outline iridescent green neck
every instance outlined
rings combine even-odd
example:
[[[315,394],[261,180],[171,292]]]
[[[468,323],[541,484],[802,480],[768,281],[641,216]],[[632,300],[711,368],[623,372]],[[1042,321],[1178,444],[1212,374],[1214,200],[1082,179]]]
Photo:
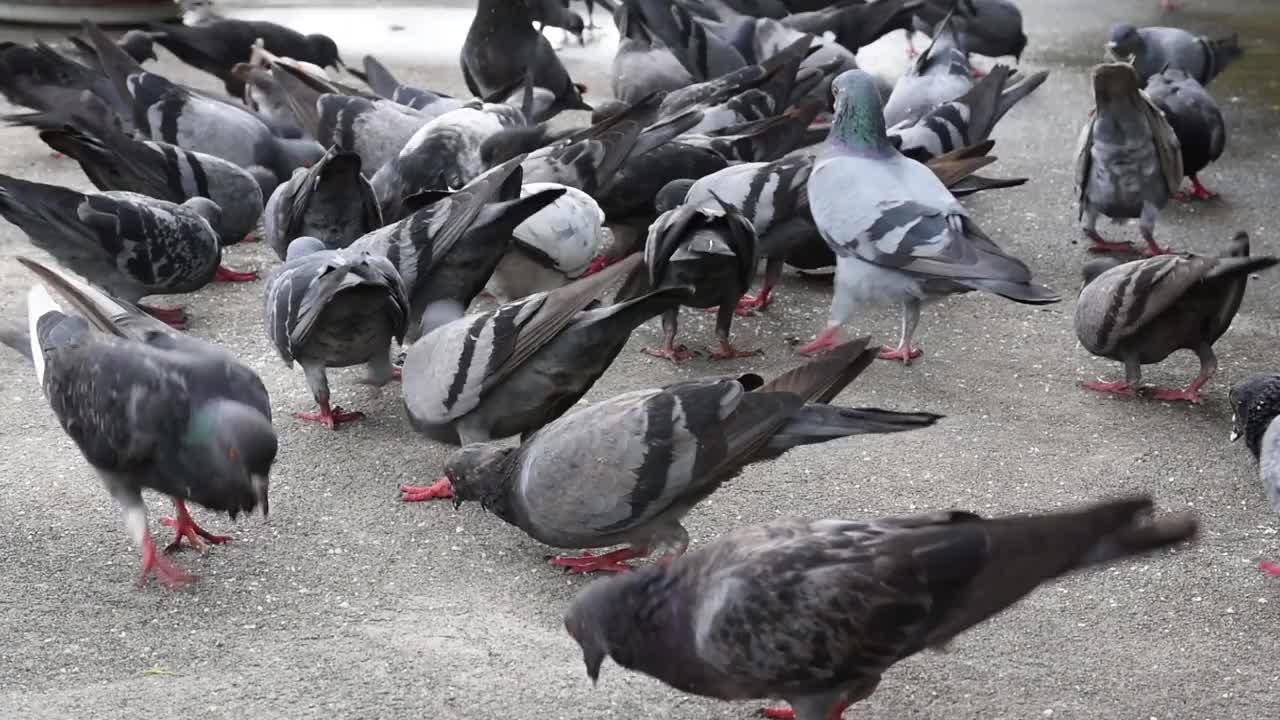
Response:
[[[879,149],[887,145],[886,129],[883,112],[878,103],[869,101],[864,98],[848,97],[841,99],[831,130],[831,140],[849,149]]]

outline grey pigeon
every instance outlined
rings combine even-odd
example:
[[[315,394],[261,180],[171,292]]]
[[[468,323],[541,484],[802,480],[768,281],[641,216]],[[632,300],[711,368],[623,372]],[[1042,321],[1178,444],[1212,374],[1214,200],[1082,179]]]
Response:
[[[1162,27],[1138,28],[1131,24],[1123,23],[1112,27],[1107,46],[1108,52],[1118,60],[1130,59],[1139,79],[1139,86],[1145,86],[1149,78],[1167,69],[1180,69],[1206,86],[1232,62],[1243,54],[1236,35],[1215,39],[1196,35],[1180,28]]]
[[[1041,71],[1012,84],[1008,84],[1012,71],[1008,66],[997,65],[965,94],[953,100],[940,105],[914,122],[905,121],[888,129],[889,140],[907,157],[923,162],[963,146],[978,144],[988,139],[1000,119],[1017,103],[1038,88],[1048,77],[1048,71]]]
[[[1154,238],[1154,226],[1159,213],[1179,186],[1184,173],[1179,140],[1163,113],[1142,91],[1138,78],[1129,64],[1115,63],[1096,66],[1093,72],[1095,108],[1080,135],[1076,166],[1076,184],[1084,233],[1093,243],[1093,252],[1131,251],[1131,244],[1105,241],[1095,228],[1099,214],[1116,219],[1138,218],[1140,233],[1147,245],[1147,254],[1165,253]]]
[[[829,32],[836,43],[855,53],[861,48],[874,42],[882,36],[895,30],[906,30],[910,28],[914,11],[923,5],[923,0],[879,0],[871,3],[850,2],[833,4],[821,10],[795,13],[779,19],[785,25],[820,38]]]
[[[69,115],[73,115],[83,101],[85,91],[110,104],[114,98],[110,80],[96,68],[75,61],[40,41],[28,46],[7,41],[0,43],[0,93],[11,103],[37,111],[36,119],[46,126],[63,124]]]
[[[931,12],[925,12],[918,16],[928,22],[928,18],[947,14],[954,6],[953,20],[961,47],[968,53],[974,53],[994,58],[1012,56],[1019,61],[1027,43],[1027,38],[1023,31],[1023,19],[1019,8],[1010,0],[930,0]],[[916,28],[928,34],[929,25],[922,27],[917,23]]]
[[[59,422],[123,510],[127,534],[143,555],[139,586],[153,573],[165,586],[179,587],[193,579],[158,552],[149,531],[141,491],[148,488],[173,499],[176,517],[164,521],[175,528],[175,539],[166,550],[177,550],[184,537],[195,547],[227,542],[230,538],[215,535],[196,524],[185,504],[189,501],[235,518],[260,506],[267,515],[269,475],[277,453],[277,439],[271,423],[270,400],[260,377],[223,349],[196,338],[173,331],[129,305],[58,270],[22,257],[18,260],[43,280],[28,293],[30,347],[37,378]],[[45,284],[62,295],[73,312],[63,311],[45,288]]]
[[[321,144],[360,155],[363,172],[370,178],[396,157],[414,134],[433,119],[413,109],[389,100],[380,100],[354,96],[323,94],[309,98],[309,106],[314,110],[302,127]],[[295,115],[300,108],[294,103]],[[473,107],[480,107],[477,101]]]
[[[1280,424],[1273,419],[1269,425],[1263,439],[1260,460],[1260,473],[1264,488],[1270,504],[1273,509],[1280,513]],[[1263,569],[1273,575],[1280,574],[1280,570],[1272,563],[1262,564]]]
[[[972,70],[966,54],[955,34],[950,17],[940,23],[929,46],[898,80],[884,105],[884,117],[888,126],[897,126],[903,123],[916,123],[940,105],[956,99],[968,92],[973,87]]]
[[[780,21],[769,19],[759,19],[751,26],[748,38],[755,59],[760,62],[774,57],[785,48],[804,38],[809,38],[814,50],[801,62],[800,74],[816,74],[819,78],[800,93],[819,98],[825,102],[830,100],[830,81],[841,73],[858,67],[854,52],[834,41],[821,37],[813,37],[785,25]],[[792,100],[800,100],[800,95],[793,95]]]
[[[364,72],[361,76],[377,94],[397,103],[433,116],[475,103],[474,99],[455,98],[428,90],[405,85],[401,82],[380,62],[373,55],[366,55],[363,60]]]
[[[1154,514],[1150,498],[1137,496],[1049,514],[984,518],[966,511],[947,511],[862,521],[786,518],[735,530],[677,560],[590,584],[575,598],[565,616],[565,628],[582,649],[586,673],[595,682],[605,657],[685,692],[725,700],[783,698],[791,708],[769,707],[764,716],[802,720],[839,720],[848,707],[870,696],[891,666],[926,649],[943,650],[962,633],[995,616],[1052,579],[1154,552],[1192,540],[1199,529],[1193,513]]]
[[[1197,177],[1198,173],[1221,156],[1225,148],[1226,138],[1226,125],[1217,103],[1205,90],[1202,85],[1184,71],[1171,68],[1150,77],[1146,89],[1147,96],[1160,108],[1179,141],[1184,174],[1193,182],[1191,192],[1178,191],[1173,196],[1181,200],[1200,199],[1209,200],[1218,196],[1202,185]]]
[[[1090,262],[1083,268],[1084,282],[1076,307],[1075,326],[1078,339],[1088,352],[1124,363],[1125,380],[1112,382],[1098,381],[1084,384],[1085,388],[1133,397],[1139,389],[1142,365],[1158,363],[1180,348],[1195,351],[1201,364],[1200,374],[1183,390],[1155,388],[1151,396],[1161,400],[1201,401],[1199,390],[1214,376],[1218,364],[1212,347],[1233,321],[1244,295],[1249,274],[1277,265],[1280,258],[1269,256],[1250,257],[1249,236],[1240,231],[1220,257],[1196,255],[1163,255],[1121,264],[1117,258],[1103,258]]]
[[[408,323],[409,304],[406,288],[394,265],[387,258],[354,249],[329,250],[320,239],[303,236],[290,242],[285,263],[272,274],[266,291],[264,316],[267,335],[288,367],[296,360],[303,368],[308,385],[319,406],[318,411],[295,413],[296,418],[318,421],[330,429],[364,415],[331,405],[326,368],[367,364],[370,372],[363,382],[381,387],[395,377],[389,353],[392,338],[402,342]]]
[[[410,200],[418,194],[456,190],[470,182],[485,170],[480,150],[485,140],[504,129],[523,126],[526,120],[519,110],[506,105],[487,104],[482,109],[464,108],[449,112],[426,123],[407,141],[397,156],[372,175],[371,182],[386,221],[393,222],[403,218],[414,209]]]
[[[694,85],[695,79],[674,54],[653,32],[645,23],[643,15],[629,3],[621,1],[614,17],[620,39],[611,67],[611,90],[614,97],[625,103],[635,103],[655,93],[671,92]]]
[[[180,205],[128,192],[82,193],[58,186],[31,182],[0,174],[0,215],[19,227],[37,247],[49,253],[67,268],[104,288],[109,293],[133,304],[145,295],[192,293],[213,280],[221,259],[221,246],[213,225],[218,223],[219,207],[207,198],[195,197]],[[173,326],[183,326],[187,317],[180,307],[139,306]]]
[[[484,442],[462,447],[446,459],[444,477],[432,485],[435,497],[453,497],[456,504],[471,500],[545,544],[565,548],[601,548],[624,543],[628,546],[605,554],[555,557],[550,563],[577,573],[630,570],[624,560],[643,557],[660,550],[679,555],[690,541],[680,521],[685,514],[750,463],[775,458],[794,447],[833,440],[855,434],[899,432],[931,426],[940,416],[926,413],[904,413],[827,404],[873,360],[864,339],[839,347],[832,356],[809,363],[767,383],[754,374],[693,380],[627,393],[572,411],[534,433],[517,447]],[[414,499],[428,490],[411,486],[402,489],[403,497]]]
[[[404,403],[413,427],[439,442],[463,445],[517,435],[527,436],[570,410],[604,373],[624,347],[634,329],[663,310],[679,302],[684,292],[681,288],[662,289],[628,301],[602,306],[597,299],[609,284],[640,264],[640,257],[634,255],[604,271],[552,291],[536,294],[488,311],[466,316],[431,330],[408,349],[403,369]]]
[[[983,232],[931,169],[900,154],[888,141],[875,80],[863,71],[850,71],[835,79],[836,111],[827,145],[818,157],[808,181],[809,202],[816,225],[837,258],[836,286],[828,325],[815,340],[799,349],[806,354],[833,346],[840,329],[860,302],[898,302],[903,308],[902,335],[896,348],[884,347],[880,358],[908,361],[922,354],[911,342],[923,303],[978,289],[1026,304],[1051,304],[1061,299],[1052,290],[1032,283],[1031,271],[1024,263],[1004,252]]]
[[[667,0],[621,0],[618,7],[629,6],[638,13],[653,36],[669,49],[695,81],[704,81],[723,76],[739,69],[748,64],[738,50],[710,31],[680,3]]]
[[[684,204],[666,211],[650,227],[644,249],[645,266],[637,271],[619,293],[619,299],[633,297],[650,289],[681,287],[689,290],[681,305],[696,308],[718,307],[716,329],[718,347],[711,352],[711,359],[727,359],[759,355],[761,350],[739,351],[730,341],[730,329],[739,299],[750,287],[758,260],[756,232],[749,221],[731,205],[717,200],[715,207]],[[666,309],[661,316],[665,342],[660,349],[643,349],[646,354],[675,361],[685,360],[695,355],[683,346],[676,347],[679,306]]]
[[[532,18],[527,3],[502,0],[479,0],[474,18],[463,44],[460,59],[464,81],[471,92],[478,97],[487,98],[506,88],[512,88],[532,74],[532,85],[552,91],[556,101],[540,119],[545,119],[563,110],[593,110],[582,98],[586,87],[573,82],[547,39],[532,27]]]
[[[242,100],[247,108],[265,120],[269,126],[277,128],[297,126],[297,120],[287,93],[277,80],[270,67],[240,63],[233,68],[232,73],[244,82],[244,94]]]
[[[263,211],[262,180],[236,165],[208,154],[192,152],[170,144],[138,141],[110,127],[104,127],[96,137],[69,127],[59,130],[40,131],[40,138],[53,149],[77,161],[90,181],[100,190],[130,192],[180,204],[192,198],[203,197],[213,201],[219,208],[215,229],[224,247],[252,239],[252,233]],[[234,271],[220,265],[215,280],[256,280],[256,273]]]
[[[497,264],[510,248],[514,229],[531,216],[563,195],[563,189],[548,189],[524,197],[520,196],[522,155],[484,173],[462,188],[414,212],[407,217],[363,236],[350,246],[353,250],[371,252],[388,258],[400,273],[410,296],[410,323],[404,339],[410,344],[423,333],[422,319],[428,308],[439,302],[449,300],[465,308],[483,289]]]
[[[760,63],[748,65],[732,73],[671,91],[662,100],[658,113],[659,117],[671,117],[679,112],[697,107],[709,107],[719,105],[754,89],[763,90],[772,100],[771,106],[776,109],[784,108],[795,94],[803,94],[813,87],[813,80],[806,81],[808,87],[801,87],[800,69],[811,50],[815,38],[802,34],[798,39]]]
[[[319,239],[327,250],[335,250],[347,247],[358,238],[383,226],[383,220],[377,199],[369,182],[361,173],[361,160],[357,154],[333,149],[317,163],[308,169],[298,169],[289,181],[279,186],[268,201],[263,219],[265,240],[282,260],[286,257],[290,243],[298,237],[309,236]]]
[[[1254,373],[1232,387],[1229,394],[1229,399],[1232,409],[1232,428],[1229,440],[1234,442],[1243,437],[1250,452],[1257,460],[1261,455],[1263,436],[1275,417],[1280,416],[1280,373]]]

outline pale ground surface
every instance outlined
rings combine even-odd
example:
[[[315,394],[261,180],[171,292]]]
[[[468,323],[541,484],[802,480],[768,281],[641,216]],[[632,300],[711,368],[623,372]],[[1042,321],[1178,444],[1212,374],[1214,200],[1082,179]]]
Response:
[[[178,560],[203,578],[190,593],[133,589],[138,564],[110,500],[53,419],[27,367],[9,352],[0,355],[0,478],[0,718],[341,718],[749,718],[757,707],[692,699],[609,664],[594,691],[560,622],[561,609],[585,580],[561,576],[542,564],[548,550],[473,506],[398,503],[396,485],[433,479],[447,450],[411,433],[393,386],[380,395],[355,383],[356,371],[333,372],[335,400],[370,412],[370,419],[331,433],[288,417],[312,404],[300,372],[286,370],[265,341],[260,318],[262,284],[213,286],[186,299],[197,334],[230,347],[260,372],[272,395],[282,442],[273,482],[272,517],[238,524],[196,513],[214,531],[233,530],[236,543]],[[1253,569],[1258,558],[1280,554],[1277,517],[1268,509],[1246,448],[1228,444],[1227,387],[1252,371],[1278,369],[1280,272],[1255,281],[1234,326],[1218,345],[1222,367],[1203,407],[1115,400],[1077,389],[1079,381],[1119,375],[1119,365],[1090,358],[1077,344],[1071,324],[1073,300],[1041,310],[975,294],[929,309],[918,336],[928,355],[914,368],[876,363],[841,400],[948,415],[934,430],[882,438],[861,438],[795,451],[776,463],[750,468],[687,518],[695,545],[736,526],[788,514],[855,517],[954,507],[996,513],[1055,508],[1115,493],[1152,492],[1166,508],[1196,508],[1204,520],[1204,541],[1194,549],[1062,582],[957,642],[952,653],[914,658],[889,673],[876,696],[846,713],[865,720],[1038,718],[1168,720],[1278,717],[1280,584]],[[999,175],[1033,177],[1027,186],[968,203],[987,232],[1029,263],[1043,281],[1074,297],[1082,259],[1071,191],[1073,142],[1090,103],[1086,72],[1113,21],[1157,22],[1156,0],[1023,0],[1031,42],[1025,66],[1052,69],[1051,80],[998,128]],[[1225,159],[1204,175],[1221,202],[1167,210],[1157,235],[1173,247],[1212,252],[1241,227],[1256,237],[1255,253],[1280,252],[1276,4],[1204,2],[1192,8],[1231,6],[1232,17],[1183,12],[1174,22],[1242,32],[1253,56],[1215,85],[1232,133]],[[735,368],[774,374],[796,363],[784,337],[810,337],[824,322],[828,289],[788,277],[776,310],[734,324],[740,347],[763,346],[766,357],[722,366],[696,360],[676,368],[635,352],[660,340],[656,322],[645,326],[589,398]],[[305,30],[308,17],[336,34],[350,61],[384,46],[408,82],[462,92],[455,57],[467,16],[454,11],[386,9],[367,15],[290,11]],[[73,162],[55,161],[29,130],[0,129],[0,170],[32,179],[90,188]],[[31,278],[10,257],[30,250],[15,227],[0,224],[0,308],[16,316]],[[569,69],[598,96],[607,88],[608,49],[569,47]],[[1147,372],[1151,383],[1181,384],[1194,374],[1195,359],[1187,353]],[[888,339],[898,330],[895,311],[866,312],[849,330]],[[233,247],[228,262],[267,270],[275,259],[264,246]],[[711,318],[685,311],[683,339],[699,346],[712,338]],[[164,54],[158,69],[184,81],[216,85]],[[169,508],[152,497],[152,528]],[[1105,228],[1108,233],[1136,239],[1136,227]],[[898,60],[896,44],[881,53],[886,68]],[[31,39],[30,31],[10,28],[5,37]]]

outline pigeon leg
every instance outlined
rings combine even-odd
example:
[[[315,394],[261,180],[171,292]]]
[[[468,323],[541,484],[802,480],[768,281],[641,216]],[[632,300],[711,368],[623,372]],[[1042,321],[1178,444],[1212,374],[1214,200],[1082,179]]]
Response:
[[[422,486],[403,484],[399,486],[402,502],[416,502],[434,499],[448,499],[454,497],[451,481],[446,477],[441,477],[428,485]]]
[[[1150,203],[1144,202],[1139,222],[1140,234],[1148,246],[1142,251],[1148,256],[1154,256],[1171,253],[1171,251],[1160,247],[1155,240],[1153,235],[1156,218],[1159,211],[1155,206]]]
[[[186,538],[195,549],[202,551],[206,549],[205,541],[214,544],[220,544],[230,542],[232,538],[228,536],[215,535],[205,530],[196,523],[190,514],[183,500],[174,498],[174,502],[176,518],[162,518],[162,524],[175,528],[175,539],[165,549],[165,553],[171,553],[181,548],[181,539]]]
[[[761,290],[757,295],[745,294],[737,301],[737,315],[750,315],[754,309],[765,310],[771,302],[771,294],[774,287],[778,284],[783,268],[783,259],[771,257],[767,259],[763,284]]]
[[[1194,198],[1202,200],[1212,200],[1218,197],[1218,193],[1211,191],[1201,184],[1197,176],[1193,174],[1190,178],[1192,182],[1192,189],[1187,199]]]
[[[1268,574],[1274,576],[1280,576],[1280,564],[1267,560],[1263,560],[1258,563],[1259,569]]]
[[[710,353],[710,359],[717,360],[750,357],[763,354],[761,349],[746,351],[737,350],[730,341],[730,331],[732,320],[737,308],[737,300],[733,303],[722,303],[717,316],[716,331],[718,343],[718,348]]]
[[[814,340],[797,348],[797,352],[802,355],[811,356],[817,355],[836,347],[840,326],[829,326],[816,336]]]
[[[548,563],[553,566],[564,567],[572,574],[581,574],[597,572],[625,572],[633,569],[630,565],[626,564],[626,560],[642,558],[649,554],[649,549],[644,547],[627,547],[597,556],[585,551],[579,556],[554,556],[548,559]]]
[[[1195,379],[1184,389],[1153,388],[1152,395],[1153,399],[1168,401],[1187,401],[1198,404],[1203,400],[1198,391],[1215,375],[1217,368],[1217,361],[1211,347],[1206,345],[1196,350],[1201,362],[1201,370]]]
[[[912,299],[903,303],[902,332],[900,341],[896,349],[884,345],[879,354],[879,359],[892,360],[901,360],[904,365],[909,365],[912,360],[919,357],[923,354],[922,350],[911,347],[911,339],[919,320],[921,305],[918,300]]]
[[[1100,380],[1081,384],[1083,388],[1103,392],[1107,392],[1129,397],[1134,397],[1138,386],[1141,380],[1141,367],[1135,358],[1125,358],[1125,380],[1109,382]]]
[[[187,317],[183,308],[179,306],[168,306],[168,307],[139,304],[140,309],[167,324],[177,329],[185,329],[187,322]]]
[[[157,553],[153,540],[147,528],[147,514],[139,490],[111,477],[103,476],[104,483],[112,495],[122,507],[126,530],[132,541],[142,551],[142,568],[136,585],[140,588],[145,584],[148,577],[154,574],[163,585],[170,588],[179,588],[191,583],[193,577],[172,564],[161,554]]]
[[[1161,10],[1168,11],[1176,10],[1181,7],[1181,3],[1174,0],[1160,0],[1160,6]]]
[[[678,347],[674,344],[678,328],[678,308],[673,308],[664,312],[662,316],[662,323],[664,331],[664,346],[659,349],[643,348],[642,352],[651,356],[678,362],[694,357],[694,353],[688,351],[686,347],[682,345]]]
[[[357,411],[345,411],[340,407],[336,406],[330,407],[330,395],[325,368],[322,363],[315,364],[309,362],[303,366],[307,382],[319,407],[318,411],[298,412],[293,415],[299,419],[320,422],[329,429],[335,429],[338,424],[356,420],[364,417],[364,413]]]
[[[219,265],[215,273],[214,281],[233,282],[243,282],[252,281],[258,279],[258,275],[256,271],[239,271],[231,269],[223,265]]]

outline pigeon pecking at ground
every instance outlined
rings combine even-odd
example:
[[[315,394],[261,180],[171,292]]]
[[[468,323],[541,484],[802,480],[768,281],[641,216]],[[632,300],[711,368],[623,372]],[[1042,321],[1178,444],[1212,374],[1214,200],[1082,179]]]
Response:
[[[18,260],[43,280],[28,293],[29,347],[14,347],[34,361],[36,376],[59,422],[123,509],[127,533],[143,554],[139,586],[152,574],[169,588],[187,585],[193,578],[156,552],[140,491],[148,488],[173,498],[176,518],[163,521],[175,528],[175,539],[165,551],[177,550],[184,537],[196,548],[231,540],[208,532],[195,523],[186,506],[187,501],[235,517],[261,506],[264,516],[268,513],[269,475],[277,453],[277,438],[271,423],[269,396],[259,376],[224,350],[189,335],[173,332],[161,323],[65,273],[24,257]],[[47,291],[46,284],[63,296],[75,313],[66,313]]]
[[[1140,85],[1145,86],[1149,78],[1168,69],[1182,70],[1205,86],[1243,53],[1236,35],[1215,39],[1196,35],[1180,28],[1160,27],[1138,28],[1131,24],[1125,23],[1113,26],[1106,47],[1108,53],[1118,60],[1130,62],[1138,76]]]
[[[1179,141],[1184,175],[1192,181],[1192,188],[1189,192],[1177,191],[1173,196],[1180,200],[1202,199],[1207,200],[1216,198],[1217,194],[1206,189],[1197,177],[1198,173],[1221,157],[1227,140],[1226,124],[1217,103],[1199,82],[1182,70],[1170,68],[1150,77],[1145,93],[1161,109]]]
[[[361,172],[361,159],[358,153],[339,151],[335,146],[319,162],[309,168],[297,170],[289,181],[280,185],[267,202],[263,217],[264,239],[282,260],[286,257],[290,243],[298,237],[308,236],[318,238],[328,250],[345,248],[359,238],[382,227],[383,217],[371,184]]]
[[[1262,438],[1274,418],[1280,414],[1280,373],[1254,373],[1231,388],[1229,398],[1232,409],[1232,428],[1229,439],[1232,443],[1243,437],[1250,452],[1256,460],[1261,457]]]
[[[593,583],[578,594],[565,614],[565,629],[581,648],[587,675],[596,682],[605,657],[687,693],[727,700],[783,698],[791,708],[766,708],[764,717],[803,720],[839,720],[845,708],[870,696],[891,666],[926,649],[942,650],[962,633],[1000,613],[1055,578],[1183,544],[1195,538],[1199,524],[1191,513],[1155,514],[1149,497],[1106,501],[1089,507],[1050,514],[989,518],[960,510],[866,521],[786,519],[738,529],[676,560]]]
[[[773,458],[795,447],[858,434],[899,432],[932,426],[941,416],[925,413],[904,413],[827,404],[873,361],[876,351],[866,349],[867,337],[838,346],[828,357],[813,360],[767,383],[754,374],[685,381],[658,388],[627,393],[572,411],[537,431],[516,448],[492,443],[473,443],[454,452],[446,461],[444,477],[425,487],[401,486],[406,501],[451,496],[456,504],[478,500],[484,508],[543,543],[556,547],[599,548],[626,543],[627,547],[600,555],[560,556],[549,561],[574,573],[630,570],[625,560],[644,557],[660,549],[679,555],[690,542],[680,520],[684,514],[751,463]]]

